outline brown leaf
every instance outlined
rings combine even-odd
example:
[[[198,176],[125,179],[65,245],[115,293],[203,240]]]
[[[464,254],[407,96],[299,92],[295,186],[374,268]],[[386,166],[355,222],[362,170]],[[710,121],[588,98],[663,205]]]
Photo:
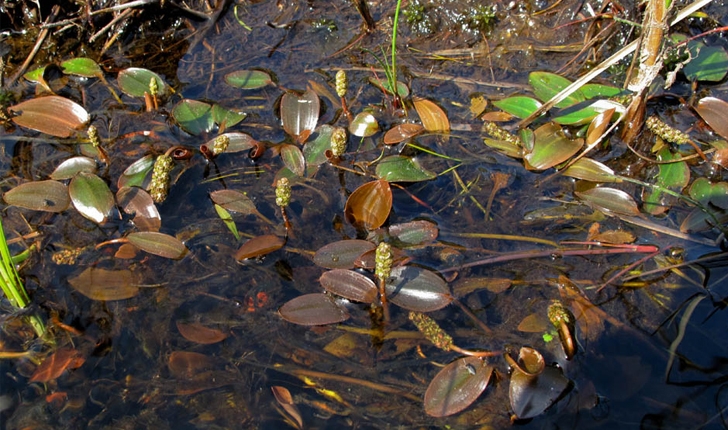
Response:
[[[425,129],[432,132],[446,132],[450,130],[450,124],[447,115],[444,110],[432,101],[420,98],[414,98],[413,103]]]
[[[275,398],[278,403],[293,420],[299,429],[303,429],[303,421],[300,412],[294,402],[289,390],[281,386],[272,386],[271,389]]]
[[[73,132],[83,127],[89,120],[89,115],[83,107],[71,100],[58,96],[47,96],[27,100],[9,108],[16,116],[12,117],[12,121],[21,126],[29,128],[54,136],[63,138],[70,137]]]
[[[182,336],[188,340],[200,344],[212,344],[217,343],[227,338],[228,334],[220,330],[206,327],[198,323],[183,323],[177,320],[176,325]]]
[[[47,357],[35,371],[31,377],[29,382],[47,382],[58,378],[67,369],[74,369],[79,367],[86,361],[77,350],[69,348],[61,348],[51,355]]]
[[[347,220],[356,226],[360,226],[369,230],[373,230],[382,226],[388,217],[392,206],[392,193],[389,184],[386,180],[378,180],[363,184],[350,195],[345,206],[345,213]]]
[[[126,299],[134,296],[138,294],[139,290],[138,286],[139,282],[137,274],[129,270],[110,270],[93,267],[89,267],[76,277],[67,280],[72,287],[86,296],[94,300],[100,300],[109,301]]]
[[[386,132],[383,138],[383,142],[387,145],[395,145],[411,138],[421,133],[424,129],[423,125],[408,123],[404,123],[396,126]]]
[[[707,124],[719,135],[725,139],[728,139],[728,102],[712,97],[705,97],[699,101],[696,107],[696,111]]]
[[[213,360],[209,357],[200,353],[184,351],[175,351],[170,354],[168,361],[168,366],[172,375],[176,378],[183,379],[189,379],[200,373],[210,369],[213,364]]]
[[[285,243],[284,239],[274,235],[264,235],[262,236],[254,237],[241,246],[235,254],[235,260],[243,260],[251,258],[256,258],[270,253],[282,248]]]

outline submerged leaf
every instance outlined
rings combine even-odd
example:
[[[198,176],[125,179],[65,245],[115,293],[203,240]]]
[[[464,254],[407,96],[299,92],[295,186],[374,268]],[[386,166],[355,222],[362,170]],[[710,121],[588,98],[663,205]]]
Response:
[[[453,299],[446,282],[433,272],[414,266],[400,266],[392,269],[390,276],[385,286],[387,298],[393,303],[405,309],[420,312],[429,312],[440,309],[448,305]]]
[[[139,283],[138,275],[130,270],[110,270],[93,267],[88,267],[82,273],[75,277],[68,280],[69,284],[76,290],[88,297],[94,300],[112,301],[125,299],[133,297],[137,295],[139,291],[138,285]]]
[[[575,195],[596,209],[609,213],[613,213],[630,216],[636,216],[640,214],[639,208],[633,198],[625,192],[617,189],[606,187],[596,187],[591,189],[580,192],[575,192]]]
[[[74,349],[68,348],[60,348],[52,354],[44,359],[40,365],[30,377],[29,382],[36,382],[45,383],[56,379],[62,375],[66,370],[80,367],[85,361],[80,352]]]
[[[212,344],[220,342],[228,337],[228,335],[220,330],[206,327],[199,323],[183,323],[177,320],[176,324],[177,328],[182,336],[189,341],[201,344]]]
[[[357,226],[359,225],[369,230],[373,230],[382,226],[388,217],[392,206],[392,193],[389,183],[385,180],[378,180],[363,184],[352,193],[347,200],[345,207],[345,215],[348,221]]]
[[[69,188],[69,195],[74,206],[79,213],[88,219],[99,224],[105,222],[114,207],[114,197],[105,181],[94,174],[83,172],[79,172],[71,181]]]
[[[486,389],[493,371],[493,366],[489,365],[482,359],[475,357],[463,357],[451,363],[442,369],[431,381],[424,396],[424,406],[427,414],[434,417],[444,417],[460,412],[472,404],[482,393]]]
[[[283,319],[289,322],[302,325],[323,325],[341,322],[347,320],[349,316],[345,309],[338,306],[331,297],[325,294],[315,293],[297,297],[287,302],[279,309],[279,313]]]
[[[37,210],[51,212],[61,212],[65,210],[70,206],[71,202],[68,189],[65,184],[52,180],[47,180],[43,181],[39,181],[24,183],[6,192],[3,197],[7,204],[33,210]]]
[[[84,127],[89,120],[89,115],[83,107],[70,99],[58,96],[46,96],[32,99],[22,102],[7,109],[14,114],[12,121],[21,126],[54,136],[64,138],[70,137],[75,131]]]

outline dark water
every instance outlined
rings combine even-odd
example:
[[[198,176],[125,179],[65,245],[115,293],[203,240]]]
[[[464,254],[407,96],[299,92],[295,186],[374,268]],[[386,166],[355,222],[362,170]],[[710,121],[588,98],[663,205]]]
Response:
[[[177,165],[169,197],[159,207],[163,232],[183,239],[191,253],[179,261],[142,254],[131,260],[114,259],[115,247],[92,247],[134,230],[128,220],[115,219],[98,227],[72,209],[56,215],[3,206],[6,232],[40,232],[39,248],[21,270],[34,301],[32,311],[76,329],[75,334],[49,323],[56,344],[79,350],[86,363],[47,384],[27,382],[36,365],[25,359],[0,361],[3,428],[290,428],[270,389],[276,385],[289,389],[307,428],[509,428],[508,367],[502,357],[491,359],[497,371],[485,393],[464,412],[442,420],[426,416],[420,399],[440,367],[460,356],[439,351],[415,333],[404,309],[393,307],[389,328],[396,334],[382,342],[366,333],[376,319],[364,305],[348,304],[352,317],[344,325],[313,329],[282,321],[276,310],[291,298],[322,290],[317,280],[324,270],[312,263],[311,254],[328,243],[361,236],[343,217],[347,195],[370,179],[324,164],[316,174],[295,185],[288,212],[293,230],[284,248],[256,261],[237,262],[232,256],[240,246],[216,214],[208,193],[225,188],[245,191],[270,224],[254,216],[233,215],[238,230],[249,237],[285,233],[272,186],[283,163],[271,149],[254,162],[244,154],[223,154],[210,164],[199,154]],[[596,287],[642,255],[620,255],[530,259],[461,270],[456,280],[480,277],[507,278],[513,286],[499,294],[481,288],[461,299],[493,332],[486,335],[454,305],[429,314],[465,348],[495,350],[530,346],[542,351],[548,364],[558,364],[571,382],[569,391],[544,414],[515,426],[526,428],[722,428],[726,404],[725,261],[720,259],[653,275],[641,287],[607,288],[597,294]],[[350,109],[355,113],[372,106],[384,131],[405,119],[368,80],[385,78],[371,52],[389,51],[394,4],[368,4],[376,28],[366,34],[363,20],[350,2],[228,2],[214,22],[196,19],[170,6],[145,6],[101,56],[99,44],[86,44],[89,34],[68,28],[56,47],[38,54],[38,65],[85,54],[99,61],[113,86],[117,71],[131,66],[148,68],[160,74],[175,90],[155,113],[145,113],[142,101],[124,96],[121,107],[97,80],[72,81],[58,92],[85,105],[107,146],[111,161],[104,177],[116,192],[116,179],[129,164],[149,153],[158,154],[175,144],[195,149],[218,133],[194,136],[181,131],[169,113],[181,98],[212,102],[249,114],[245,120],[228,131],[243,131],[270,145],[288,140],[276,112],[283,89],[303,90],[312,85],[322,98],[321,124],[346,125],[335,104],[321,89],[332,91],[335,71],[348,70]],[[441,233],[435,244],[405,250],[414,264],[435,270],[505,252],[545,249],[534,243],[465,237],[465,233],[516,235],[553,240],[585,240],[588,226],[599,220],[603,230],[623,229],[636,235],[638,243],[685,249],[684,259],[691,260],[721,251],[606,217],[574,201],[574,181],[563,176],[537,185],[548,173],[526,172],[521,163],[485,147],[479,132],[454,131],[448,136],[426,134],[415,138],[416,145],[463,161],[455,172],[470,189],[465,192],[452,172],[394,189],[389,225],[423,219],[437,223]],[[580,18],[581,4],[568,2],[540,15],[545,3],[495,4],[496,24],[478,30],[467,17],[474,4],[454,1],[424,7],[433,27],[409,28],[401,16],[398,62],[401,78],[415,95],[439,102],[457,131],[480,127],[468,109],[474,95],[500,98],[523,91],[530,70],[557,70],[578,53],[589,23],[558,27]],[[610,319],[601,328],[579,326],[577,357],[567,362],[556,340],[545,344],[541,334],[517,331],[518,324],[531,313],[543,315],[550,301],[560,296],[555,284],[561,274],[576,282]],[[10,125],[0,132],[4,193],[22,180],[46,179],[54,167],[77,151],[75,145]],[[145,286],[133,299],[95,302],[71,288],[68,281],[90,266],[131,269]],[[362,140],[351,136],[342,165],[350,168],[401,151],[439,174],[459,163],[400,146],[382,148],[382,132]],[[22,332],[7,303],[3,303],[1,350],[34,349],[41,356],[46,347]],[[251,67],[273,73],[278,85],[250,92],[231,87],[223,81],[226,73]],[[650,173],[615,140],[597,156],[615,168],[649,181]],[[229,334],[225,340],[208,346],[192,342],[180,335],[177,323],[198,322]],[[169,366],[178,351],[201,353],[207,358],[192,376],[180,377]],[[689,302],[705,292],[689,320],[666,380],[669,350]],[[4,35],[17,67],[35,39],[9,32]],[[494,172],[509,174],[508,185],[496,194],[489,221],[473,200],[484,206],[492,192]],[[73,265],[54,264],[51,256],[62,249],[88,247]],[[34,86],[23,80],[9,90],[15,102],[33,97]],[[675,229],[687,209],[678,205],[665,218],[649,220]],[[630,35],[624,27],[607,41],[604,58]],[[353,378],[397,389],[398,395],[340,377]],[[334,339],[349,345],[345,353],[332,354]],[[725,8],[716,4],[709,12],[720,17]],[[60,402],[47,398],[50,393],[66,393]],[[658,266],[652,259],[641,266],[647,271]],[[584,57],[564,72],[574,74]],[[443,255],[452,250],[459,254],[454,261]],[[638,187],[621,186],[637,197]],[[705,174],[706,167],[693,166],[696,174]],[[362,34],[362,41],[343,49]],[[684,83],[675,91],[690,92]],[[418,119],[410,106],[409,119]]]

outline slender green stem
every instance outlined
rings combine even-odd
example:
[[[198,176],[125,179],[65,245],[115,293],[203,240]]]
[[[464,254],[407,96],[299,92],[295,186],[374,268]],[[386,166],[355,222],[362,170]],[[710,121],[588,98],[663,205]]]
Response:
[[[396,56],[396,43],[398,26],[398,22],[399,14],[401,6],[401,0],[398,0],[395,11],[392,34],[391,57],[392,58],[391,63],[392,76],[391,89],[394,93],[396,99],[398,98],[397,87],[397,79]]]

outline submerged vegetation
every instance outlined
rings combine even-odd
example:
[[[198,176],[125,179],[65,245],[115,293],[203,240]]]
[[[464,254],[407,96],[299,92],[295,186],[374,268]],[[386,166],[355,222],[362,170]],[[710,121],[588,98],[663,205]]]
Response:
[[[727,55],[718,20],[726,11],[709,1],[676,5],[658,0],[639,5],[585,2],[486,4],[476,1],[311,3],[142,1],[51,5],[22,0],[4,5],[0,52],[3,221],[0,225],[0,272],[5,299],[0,306],[0,412],[4,428],[79,427],[365,428],[446,426],[455,428],[557,425],[612,429],[627,422],[646,428],[728,425],[725,420],[725,290],[728,207]]]

